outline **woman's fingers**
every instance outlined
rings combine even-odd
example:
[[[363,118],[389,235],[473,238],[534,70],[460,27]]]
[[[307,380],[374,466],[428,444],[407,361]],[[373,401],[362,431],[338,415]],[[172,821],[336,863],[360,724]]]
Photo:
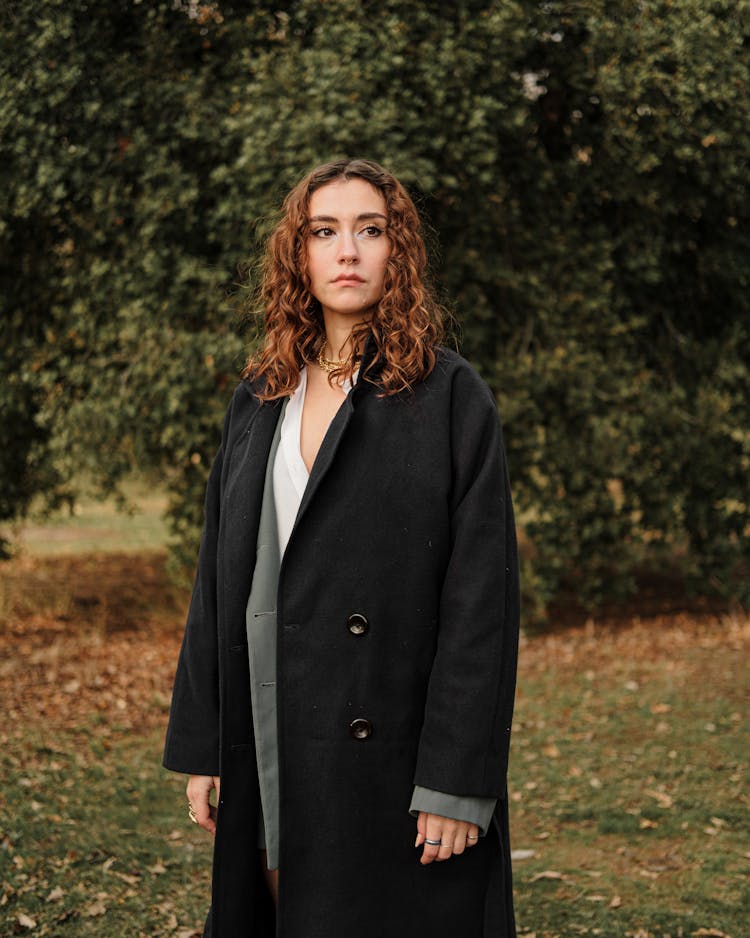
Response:
[[[437,815],[420,812],[417,822],[417,835],[415,847],[425,844],[420,861],[423,866],[436,861],[440,862],[448,859],[453,855],[461,855],[467,847],[475,845],[478,840],[478,830],[477,825],[462,821],[458,821]]]
[[[214,788],[216,792],[216,805],[212,805],[209,803],[209,817],[214,826],[211,832],[215,834],[215,827],[218,811],[218,806],[220,798],[220,777],[214,776],[212,779]],[[209,796],[209,800],[210,802],[210,794]]]
[[[441,843],[436,860],[441,861],[449,859],[452,855],[454,851],[454,846],[456,835],[456,822],[447,820],[442,826]]]
[[[425,844],[420,861],[424,866],[435,861],[440,862],[449,859],[453,854],[460,855],[468,847],[477,842],[469,838],[478,834],[476,825],[423,812],[419,814],[417,825],[418,833],[415,847]]]
[[[218,777],[190,775],[186,790],[189,805],[198,825],[210,833],[215,835],[216,825],[216,807],[210,804],[210,794],[213,788],[216,788],[218,793],[220,781]]]
[[[453,845],[453,853],[459,855],[463,853],[467,845],[467,839],[468,825],[464,822],[458,825],[455,833]]]
[[[415,842],[415,847],[419,847],[424,841],[426,834],[426,820],[427,816],[424,812],[420,812],[417,819],[417,836]]]
[[[420,863],[426,865],[438,859],[442,846],[443,822],[447,820],[436,815],[427,814],[425,828],[424,847]]]

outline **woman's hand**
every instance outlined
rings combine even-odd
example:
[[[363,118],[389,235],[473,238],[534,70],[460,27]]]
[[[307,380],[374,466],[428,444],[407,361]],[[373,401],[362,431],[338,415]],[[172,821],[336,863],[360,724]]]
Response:
[[[435,860],[440,861],[449,859],[453,854],[460,855],[468,847],[474,846],[478,841],[478,830],[477,825],[468,822],[451,819],[434,814],[420,812],[417,821],[418,834],[415,843],[415,847],[425,844],[420,863],[424,865],[431,863]],[[427,841],[440,841],[440,844],[431,844]]]
[[[188,801],[197,821],[198,825],[213,835],[216,830],[216,821],[217,807],[210,804],[210,791],[215,788],[217,795],[216,799],[218,804],[220,789],[220,777],[212,776],[190,775],[186,790]]]

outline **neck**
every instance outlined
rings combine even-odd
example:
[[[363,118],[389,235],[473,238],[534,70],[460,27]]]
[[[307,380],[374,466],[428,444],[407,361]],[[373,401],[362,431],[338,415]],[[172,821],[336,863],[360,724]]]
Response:
[[[352,331],[354,326],[368,319],[363,319],[353,323],[350,317],[341,317],[324,312],[324,320],[326,339],[322,354],[327,358],[333,360],[346,360],[352,352]]]

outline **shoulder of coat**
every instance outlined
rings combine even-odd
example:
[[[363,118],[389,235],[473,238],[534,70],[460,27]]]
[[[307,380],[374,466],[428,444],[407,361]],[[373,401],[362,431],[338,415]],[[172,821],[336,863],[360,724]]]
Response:
[[[495,398],[490,388],[474,366],[466,359],[453,349],[441,346],[437,350],[438,356],[433,373],[438,380],[442,378],[451,384],[457,393],[464,393],[468,395],[478,395],[485,399],[489,399],[495,406]]]
[[[233,425],[244,424],[249,416],[260,407],[261,403],[255,393],[258,384],[247,379],[241,379],[235,387],[225,415],[226,430]]]

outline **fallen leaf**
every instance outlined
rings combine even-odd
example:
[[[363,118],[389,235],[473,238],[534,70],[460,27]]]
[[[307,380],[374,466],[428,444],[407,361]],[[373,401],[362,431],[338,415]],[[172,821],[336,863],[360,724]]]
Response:
[[[557,871],[547,870],[533,875],[528,882],[533,883],[543,879],[556,880],[561,880],[564,878],[563,874]]]
[[[622,904],[622,898],[618,895],[614,895],[609,904],[609,908],[614,909],[620,908]]]
[[[65,894],[63,889],[58,886],[51,890],[46,899],[47,902],[53,902],[62,899]]]
[[[159,875],[163,874],[168,871],[160,859],[154,864],[146,869],[150,872],[155,875]]]
[[[516,861],[524,860],[532,858],[536,856],[536,851],[532,849],[517,849],[511,851],[511,860]]]
[[[29,929],[33,929],[37,927],[36,921],[27,915],[23,913],[19,913],[17,916],[17,920],[18,924],[25,928]]]
[[[96,900],[84,909],[83,914],[89,917],[94,917],[104,915],[108,909],[102,900]]]
[[[667,793],[655,790],[646,790],[645,793],[659,802],[660,807],[667,808],[671,808],[673,805],[673,798]]]
[[[696,936],[701,936],[701,938],[731,938],[731,936],[724,932],[717,929],[709,928],[699,928],[698,930],[691,932],[691,935]]]

